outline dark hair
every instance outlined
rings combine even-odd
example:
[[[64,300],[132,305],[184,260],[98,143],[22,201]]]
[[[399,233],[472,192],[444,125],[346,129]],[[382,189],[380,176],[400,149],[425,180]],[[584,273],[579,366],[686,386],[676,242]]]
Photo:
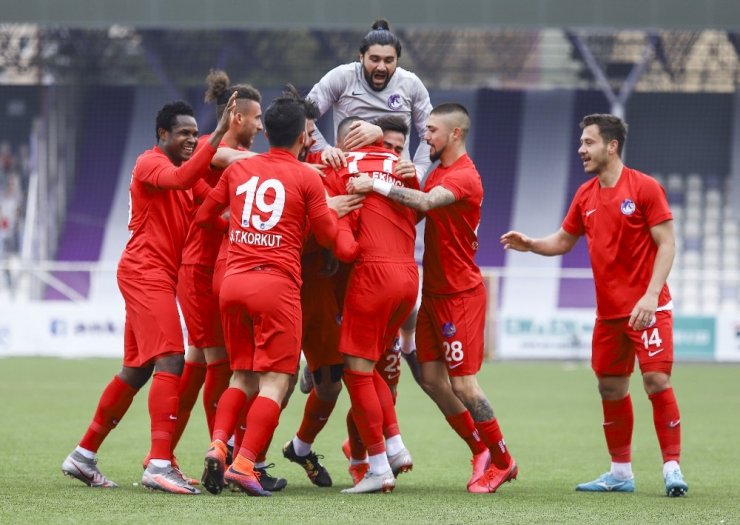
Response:
[[[157,140],[159,140],[159,129],[164,129],[168,131],[172,131],[172,128],[178,116],[183,115],[190,116],[194,116],[192,107],[186,102],[181,100],[179,101],[175,101],[165,104],[159,111],[156,116],[155,133]]]
[[[300,95],[296,87],[290,83],[286,83],[282,91],[282,97],[291,98],[303,103],[305,106],[306,118],[312,120],[316,120],[320,118],[321,114],[318,106],[316,102],[310,99],[306,99]]]
[[[220,119],[223,112],[230,97],[233,92],[237,91],[237,100],[250,100],[261,103],[261,94],[256,88],[249,84],[239,84],[231,86],[228,75],[224,71],[211,69],[206,79],[208,87],[205,94],[205,102],[209,102],[216,101],[217,107],[217,118]]]
[[[373,121],[374,124],[380,127],[383,132],[388,131],[395,131],[407,136],[409,132],[409,128],[405,121],[402,117],[391,115],[379,117]]]
[[[471,119],[468,110],[463,105],[456,103],[443,103],[433,108],[430,114],[443,115],[456,115],[459,117],[456,128],[458,126],[462,131],[464,139],[467,135],[471,125]]]
[[[336,135],[337,143],[343,142],[344,139],[349,131],[351,124],[358,121],[362,121],[363,119],[357,116],[348,116],[341,120],[338,125]]]
[[[401,57],[402,48],[401,43],[397,36],[392,32],[390,31],[389,22],[385,19],[377,19],[373,24],[370,32],[367,33],[363,39],[359,48],[360,54],[365,54],[371,45],[389,45],[395,47],[397,58]]]
[[[265,131],[267,135],[268,141],[271,146],[281,148],[288,148],[294,145],[301,132],[305,131],[306,111],[304,102],[293,97],[286,97],[282,96],[274,100],[267,109],[264,114]]]
[[[583,117],[579,127],[582,129],[591,125],[596,125],[605,143],[615,140],[618,142],[617,153],[620,157],[626,140],[628,128],[627,124],[620,118],[611,114],[591,114]]]

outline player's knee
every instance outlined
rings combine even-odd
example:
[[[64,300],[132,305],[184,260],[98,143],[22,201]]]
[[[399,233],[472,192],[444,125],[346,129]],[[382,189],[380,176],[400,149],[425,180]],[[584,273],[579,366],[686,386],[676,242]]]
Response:
[[[118,374],[119,378],[134,389],[138,390],[144,386],[151,376],[154,368],[153,366],[149,366],[145,367],[123,367]]]
[[[174,374],[179,376],[182,375],[184,364],[184,353],[171,353],[158,357],[155,362],[154,367],[156,372],[164,372]]]
[[[663,391],[671,387],[670,380],[670,376],[661,372],[647,372],[643,374],[643,385],[646,392],[649,395]]]
[[[326,381],[321,383],[315,383],[314,386],[317,396],[323,401],[335,401],[338,397],[341,392],[342,388],[341,382],[332,382]]]

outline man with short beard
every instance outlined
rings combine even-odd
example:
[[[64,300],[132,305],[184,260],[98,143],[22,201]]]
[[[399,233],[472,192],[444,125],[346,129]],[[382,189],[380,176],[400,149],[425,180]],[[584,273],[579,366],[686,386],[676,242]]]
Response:
[[[675,254],[675,238],[672,216],[664,190],[654,179],[623,164],[621,157],[627,134],[627,124],[615,115],[593,114],[585,116],[580,125],[582,132],[578,151],[585,172],[593,177],[578,188],[560,229],[547,237],[534,239],[514,230],[500,237],[504,248],[531,252],[547,256],[561,255],[571,250],[580,236],[586,235],[595,282],[597,309],[592,345],[592,368],[597,377],[604,418],[603,428],[611,461],[611,469],[595,480],[577,485],[576,490],[590,492],[634,492],[635,484],[631,463],[631,447],[634,418],[628,383],[637,357],[642,375],[643,386],[652,404],[654,425],[663,457],[663,472],[666,494],[672,498],[687,494],[688,486],[679,467],[681,447],[680,414],[670,379],[674,357],[672,299],[666,282]]]
[[[322,115],[331,108],[333,112],[334,128],[347,117],[354,116],[369,122],[384,115],[397,115],[403,117],[407,126],[416,128],[419,136],[423,136],[427,119],[432,108],[428,91],[416,75],[398,66],[402,48],[400,40],[390,31],[388,20],[378,19],[363,39],[359,49],[359,61],[338,66],[330,71],[314,86],[306,97],[316,102]],[[428,145],[421,140],[413,158],[420,179],[430,166]],[[357,127],[349,134],[345,143],[347,149],[351,150],[368,143],[364,134],[368,128]],[[335,168],[343,159],[340,151],[334,151],[328,160]],[[323,137],[317,136],[318,144],[323,150],[327,145]],[[408,137],[405,150],[408,151]]]

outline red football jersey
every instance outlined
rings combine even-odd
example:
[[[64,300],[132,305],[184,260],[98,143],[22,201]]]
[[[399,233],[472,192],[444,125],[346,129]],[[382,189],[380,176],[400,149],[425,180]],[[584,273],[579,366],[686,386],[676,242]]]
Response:
[[[479,173],[469,156],[465,154],[448,167],[440,165],[429,175],[423,191],[428,192],[440,185],[454,194],[456,201],[449,205],[431,210],[426,213],[425,240],[425,247],[423,259],[423,292],[434,294],[450,294],[462,292],[479,286],[482,282],[481,273],[475,261],[475,254],[478,248],[478,238],[477,233],[480,222],[483,189]]]
[[[362,258],[368,257],[400,260],[413,259],[416,234],[416,213],[412,209],[390,200],[376,193],[368,193],[362,204],[362,208],[353,213],[357,214],[356,227],[356,239],[359,244]],[[338,171],[335,178],[327,177],[327,185],[329,193],[346,193],[346,182],[349,177],[358,173],[366,173],[371,177],[386,181],[398,186],[406,186],[419,189],[418,180],[414,178],[402,179],[395,176],[394,171],[398,157],[387,149],[375,146],[367,146],[354,151],[347,153],[348,166]]]
[[[638,300],[645,294],[652,274],[657,248],[648,229],[672,218],[665,192],[656,180],[638,171],[624,167],[615,187],[609,188],[601,187],[598,178],[594,177],[582,185],[577,191],[562,225],[564,230],[574,236],[586,235],[596,290],[597,316],[602,319],[613,319],[629,316]],[[671,298],[666,284],[659,295],[659,308],[670,304]]]
[[[185,243],[182,259],[182,264],[197,264],[207,266],[214,266],[224,235],[218,230],[201,228],[192,221],[188,233]],[[209,165],[209,171],[204,179],[210,187],[214,187],[220,179],[224,170]],[[198,148],[209,139],[209,135],[204,135],[199,138]],[[223,141],[218,147],[228,147]]]
[[[197,148],[191,159],[176,167],[160,148],[156,146],[140,155],[133,170],[130,191],[129,229],[130,237],[119,263],[119,270],[137,275],[146,280],[167,279],[176,282],[185,242],[194,209],[193,195],[190,189],[207,170],[215,150],[207,142]]]
[[[210,196],[215,202],[230,205],[229,251],[226,276],[250,270],[260,266],[274,267],[292,277],[300,287],[301,281],[300,255],[303,244],[307,217],[314,224],[328,213],[336,227],[336,217],[327,206],[324,188],[317,173],[300,162],[287,151],[272,147],[268,153],[237,162],[227,168]]]

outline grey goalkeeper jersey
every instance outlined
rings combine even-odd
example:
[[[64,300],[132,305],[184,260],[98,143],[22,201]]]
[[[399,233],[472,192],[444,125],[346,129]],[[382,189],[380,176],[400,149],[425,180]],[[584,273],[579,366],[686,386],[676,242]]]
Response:
[[[420,138],[420,142],[413,159],[420,177],[425,174],[431,163],[429,156],[429,146],[423,139],[426,124],[432,108],[428,91],[416,75],[402,68],[397,67],[387,86],[381,91],[375,91],[369,87],[364,77],[361,62],[354,62],[336,67],[327,73],[311,90],[307,97],[318,104],[321,115],[333,107],[334,131],[343,119],[349,116],[357,116],[368,121],[378,117],[393,114],[403,117],[410,129],[415,128]],[[317,147],[323,148],[327,145],[324,137],[317,134]],[[409,140],[407,136],[405,156],[408,156]]]

